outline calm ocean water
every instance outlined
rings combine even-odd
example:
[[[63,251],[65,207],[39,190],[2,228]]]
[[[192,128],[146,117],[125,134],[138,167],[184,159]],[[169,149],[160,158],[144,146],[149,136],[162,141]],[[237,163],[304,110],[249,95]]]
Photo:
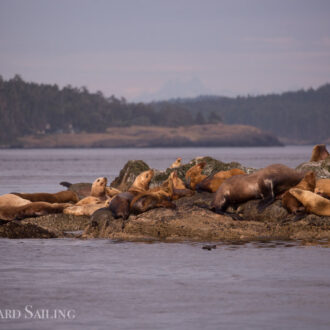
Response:
[[[211,251],[201,250],[202,244],[189,243],[175,244],[155,243],[151,244],[114,242],[109,240],[90,240],[86,241],[69,239],[38,240],[16,240],[0,239],[1,256],[0,261],[0,329],[213,329],[330,329],[330,249],[318,247],[302,247],[297,243],[279,242],[217,245],[217,249]],[[260,148],[120,149],[0,150],[0,194],[15,191],[34,192],[38,191],[53,192],[61,190],[60,181],[91,182],[98,176],[107,176],[110,182],[129,159],[144,159],[152,168],[165,169],[180,155],[185,163],[197,156],[211,156],[224,161],[239,161],[244,165],[258,168],[274,163],[282,163],[293,167],[309,159],[312,147],[299,147]],[[7,308],[15,319],[4,319]]]

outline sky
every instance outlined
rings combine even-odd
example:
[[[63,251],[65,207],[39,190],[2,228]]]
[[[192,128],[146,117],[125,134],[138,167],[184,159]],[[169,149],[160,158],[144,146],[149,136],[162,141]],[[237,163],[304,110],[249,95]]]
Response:
[[[128,101],[147,101],[177,97],[190,97],[207,94],[231,96],[263,94],[318,87],[330,81],[330,1],[310,0],[117,0],[0,0],[0,75],[7,80],[18,74],[25,80],[40,83],[57,84],[62,87],[70,84],[75,87],[86,86],[91,92],[100,91],[107,96],[125,97]]]

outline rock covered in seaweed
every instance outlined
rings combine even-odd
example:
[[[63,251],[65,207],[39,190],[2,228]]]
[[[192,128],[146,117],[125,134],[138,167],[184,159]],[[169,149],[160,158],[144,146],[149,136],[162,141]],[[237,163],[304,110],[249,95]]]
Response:
[[[330,178],[330,156],[323,160],[315,162],[305,162],[299,165],[298,165],[296,169],[302,171],[313,171],[319,179],[320,178]]]

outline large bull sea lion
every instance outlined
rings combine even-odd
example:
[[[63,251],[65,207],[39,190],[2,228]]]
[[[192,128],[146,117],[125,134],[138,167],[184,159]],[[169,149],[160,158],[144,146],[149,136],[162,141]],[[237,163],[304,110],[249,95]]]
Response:
[[[254,199],[262,199],[258,207],[259,211],[263,209],[268,205],[274,201],[276,195],[282,193],[295,185],[303,178],[304,174],[281,164],[274,164],[250,174],[234,176],[224,181],[217,191],[212,202],[212,207],[218,214],[226,214],[226,210],[229,205],[232,205],[245,202]]]

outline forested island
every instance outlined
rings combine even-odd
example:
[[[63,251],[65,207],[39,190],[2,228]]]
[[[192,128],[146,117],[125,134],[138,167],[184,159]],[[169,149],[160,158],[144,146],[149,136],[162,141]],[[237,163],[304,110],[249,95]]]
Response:
[[[327,143],[330,139],[329,127],[330,117],[330,84],[325,85],[315,90],[291,92],[275,95],[240,97],[232,98],[213,96],[206,96],[190,99],[181,99],[148,103],[129,103],[125,99],[113,96],[107,97],[100,92],[92,93],[85,87],[77,88],[70,86],[60,88],[56,85],[34,83],[25,81],[17,74],[13,79],[4,80],[0,75],[0,147],[110,147],[205,146],[225,146],[280,145],[279,140],[284,143]]]

